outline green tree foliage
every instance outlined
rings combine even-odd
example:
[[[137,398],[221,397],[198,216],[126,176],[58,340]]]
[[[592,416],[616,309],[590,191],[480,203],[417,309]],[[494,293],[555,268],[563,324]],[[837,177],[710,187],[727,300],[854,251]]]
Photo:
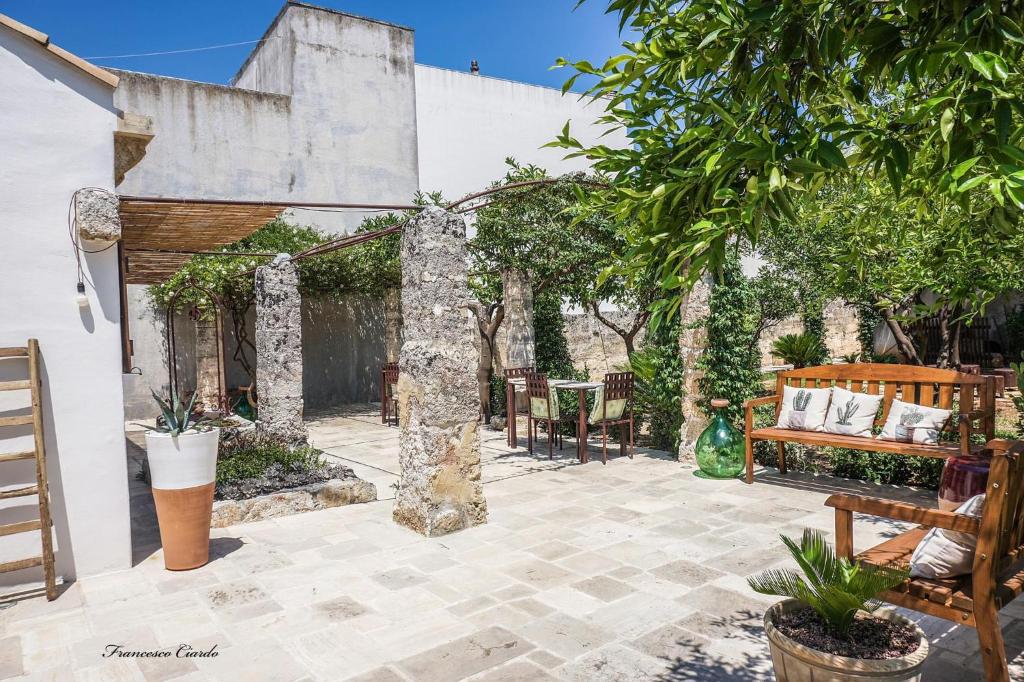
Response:
[[[706,267],[722,267],[730,238],[738,233],[754,244],[765,226],[786,219],[797,223],[795,206],[803,194],[817,192],[827,180],[849,175],[875,177],[910,211],[933,217],[953,205],[971,216],[973,240],[1013,235],[1024,203],[1024,128],[1020,124],[1024,103],[1024,4],[981,1],[926,3],[915,0],[834,0],[722,2],[718,0],[612,0],[606,5],[629,31],[624,53],[601,64],[558,62],[576,69],[565,89],[581,76],[596,78],[589,94],[608,97],[603,122],[626,133],[632,144],[621,148],[581,144],[567,127],[553,144],[593,160],[612,185],[598,198],[620,221],[636,223],[626,262],[639,268],[658,267],[662,286],[671,291],[690,286]],[[992,204],[974,203],[972,189],[990,193]],[[673,312],[680,303],[677,295],[665,301],[665,312]]]
[[[707,321],[707,346],[698,363],[703,372],[699,382],[700,395],[704,397],[701,408],[710,413],[710,400],[716,398],[729,399],[728,416],[733,421],[741,419],[743,402],[755,396],[760,387],[760,357],[755,338],[756,322],[752,287],[742,272],[738,257],[729,257],[712,290]]]

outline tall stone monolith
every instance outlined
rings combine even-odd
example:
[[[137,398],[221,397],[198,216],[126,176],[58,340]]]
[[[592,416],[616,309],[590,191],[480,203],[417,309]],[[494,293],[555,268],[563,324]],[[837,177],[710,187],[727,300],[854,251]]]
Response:
[[[221,409],[221,403],[223,360],[221,356],[222,350],[218,333],[219,318],[210,312],[208,315],[202,315],[195,321],[196,343],[196,403],[202,405],[208,411]]]
[[[258,418],[260,431],[279,436],[294,444],[305,443],[307,434],[303,421],[303,377],[301,311],[301,298],[298,287],[299,275],[297,267],[287,254],[281,254],[271,263],[256,269],[255,287],[256,322],[255,330]]]
[[[681,406],[683,418],[679,451],[679,458],[681,462],[696,464],[695,455],[696,440],[709,423],[708,417],[698,404],[701,399],[699,383],[703,373],[699,366],[699,361],[707,345],[708,338],[706,325],[710,310],[710,302],[713,279],[705,273],[693,286],[689,293],[683,299],[679,313],[680,319],[679,349],[683,373]]]
[[[384,291],[383,303],[384,307],[385,339],[385,357],[387,362],[398,362],[403,334],[402,325],[401,298],[401,290],[397,288],[389,288]]]
[[[398,523],[427,536],[438,536],[486,522],[487,510],[481,484],[479,414],[476,372],[479,359],[479,332],[467,282],[466,228],[463,218],[436,208],[427,208],[409,222],[403,231],[401,243],[403,340],[399,361],[400,480],[392,518]]]
[[[536,367],[534,318],[532,285],[528,273],[516,270],[508,269],[502,272],[504,307],[504,323],[506,331],[506,343],[505,368]]]

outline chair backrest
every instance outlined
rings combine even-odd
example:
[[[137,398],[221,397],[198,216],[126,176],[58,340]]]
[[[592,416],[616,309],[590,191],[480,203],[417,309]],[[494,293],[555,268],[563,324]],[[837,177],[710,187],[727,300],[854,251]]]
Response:
[[[546,373],[529,372],[525,376],[526,390],[528,398],[542,398],[547,399],[549,396],[549,386]]]
[[[553,405],[552,396],[546,373],[539,373],[533,372],[525,375],[526,391],[530,408],[530,412],[534,418],[552,418],[557,419],[558,415],[557,401]]]
[[[989,442],[988,446],[992,456],[986,492],[986,500],[982,515],[974,566],[976,570],[988,571],[994,577],[1024,559],[1024,441],[1012,441],[996,439]]]
[[[523,377],[536,372],[535,367],[518,367],[516,368],[508,368],[503,371],[504,377],[507,379]]]
[[[898,398],[904,402],[949,410],[953,409],[954,395],[959,399],[959,414],[965,414],[977,410],[994,415],[995,401],[994,379],[990,377],[942,369],[909,365],[877,363],[850,363],[818,366],[779,372],[777,376],[777,393],[782,394],[784,386],[816,388],[839,387],[858,393],[884,396],[881,414],[876,423],[880,425],[884,424],[894,400]],[[957,430],[957,420],[951,419],[946,426],[946,430]],[[777,418],[782,403],[777,406]]]
[[[390,363],[385,363],[382,368],[385,384],[393,384],[397,383],[399,375],[399,366],[397,362]]]

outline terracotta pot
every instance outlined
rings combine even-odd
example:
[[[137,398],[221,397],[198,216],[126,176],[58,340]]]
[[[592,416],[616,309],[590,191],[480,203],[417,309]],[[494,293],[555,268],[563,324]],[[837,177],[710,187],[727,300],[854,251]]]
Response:
[[[913,625],[920,638],[920,644],[915,651],[904,657],[889,659],[860,659],[833,655],[815,650],[800,644],[780,632],[774,625],[779,616],[807,607],[796,599],[787,599],[772,606],[765,615],[764,623],[769,642],[775,675],[777,682],[842,682],[887,681],[914,682],[921,680],[923,664],[928,654],[928,643],[923,631],[909,620],[888,609],[879,609],[872,614],[884,619]]]
[[[164,433],[146,432],[147,456],[164,554],[165,567],[169,570],[186,570],[199,567],[207,563],[209,558],[209,539],[219,439],[219,427],[206,431],[185,433],[175,437]]]

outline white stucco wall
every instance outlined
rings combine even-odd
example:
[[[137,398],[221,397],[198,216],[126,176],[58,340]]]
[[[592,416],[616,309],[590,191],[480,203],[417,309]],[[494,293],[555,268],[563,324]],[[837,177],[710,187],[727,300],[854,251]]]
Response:
[[[423,191],[442,190],[446,198],[453,199],[484,189],[507,172],[505,158],[511,156],[523,164],[532,163],[544,168],[553,176],[589,168],[586,158],[564,159],[566,150],[542,147],[556,138],[568,120],[573,135],[585,144],[596,143],[607,128],[593,123],[602,114],[601,101],[581,100],[575,92],[564,95],[556,89],[416,64],[417,125],[420,187]],[[599,141],[613,147],[625,147],[629,140],[619,130]]]
[[[41,347],[45,436],[59,574],[69,578],[129,567],[131,557],[126,460],[123,421],[116,249],[82,256],[89,306],[81,311],[76,303],[76,265],[67,225],[68,204],[75,190],[87,186],[113,189],[113,134],[116,124],[112,89],[7,28],[0,27],[0,77],[5,93],[0,110],[0,312],[0,346],[24,346],[29,337],[38,338]],[[41,554],[38,533],[0,538],[0,562]],[[0,524],[39,517],[35,496],[0,502]],[[30,461],[0,464],[0,485],[34,482],[34,468]],[[0,452],[24,450],[29,442],[27,427],[23,430],[0,429]],[[22,360],[0,360],[0,380],[27,377],[27,363]],[[29,404],[27,391],[1,393],[0,413]],[[21,584],[41,578],[41,568],[0,575],[1,584]]]

